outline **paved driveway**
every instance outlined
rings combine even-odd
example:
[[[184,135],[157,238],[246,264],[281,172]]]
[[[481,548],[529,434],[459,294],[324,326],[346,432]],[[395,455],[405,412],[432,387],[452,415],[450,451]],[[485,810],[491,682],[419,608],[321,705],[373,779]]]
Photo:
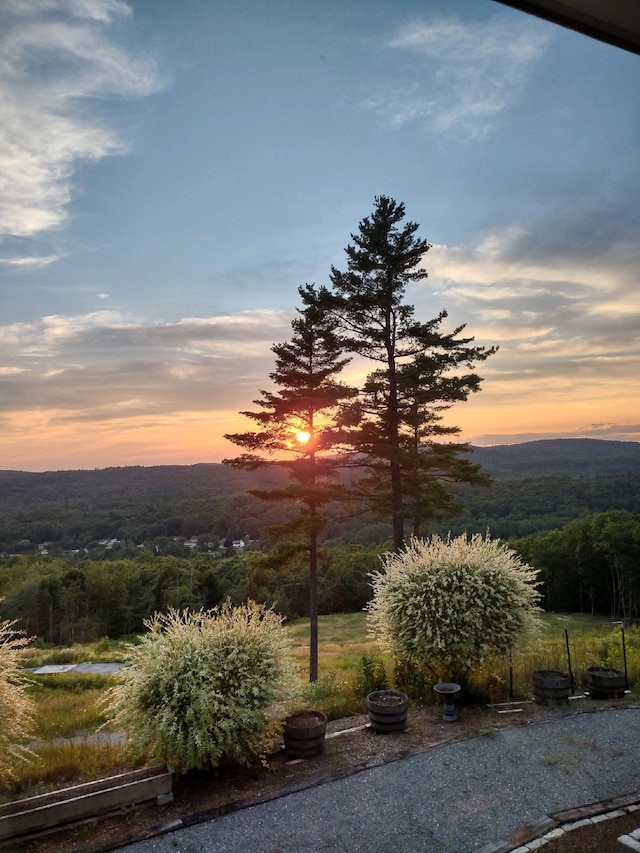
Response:
[[[125,847],[129,853],[214,851],[220,853],[317,853],[324,850],[348,853],[413,853],[465,853],[476,850],[549,813],[634,792],[640,797],[640,708],[585,713],[521,727],[506,728],[488,736],[441,746],[428,752],[221,817]]]

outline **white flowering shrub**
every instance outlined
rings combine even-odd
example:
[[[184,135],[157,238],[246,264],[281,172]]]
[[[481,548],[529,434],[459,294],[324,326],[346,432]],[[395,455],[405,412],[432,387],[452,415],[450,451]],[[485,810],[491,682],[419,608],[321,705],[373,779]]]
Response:
[[[195,612],[170,610],[167,614],[157,614],[145,623],[148,630],[140,644],[127,646],[128,665],[121,671],[118,683],[108,692],[105,704],[110,722],[125,729],[134,749],[170,763],[179,770],[216,767],[223,758],[245,760],[262,755],[281,717],[276,703],[285,699],[294,671],[290,655],[290,642],[279,615],[261,605],[251,602],[238,608],[227,604],[213,610]]]
[[[429,540],[412,539],[404,551],[383,555],[383,570],[372,574],[373,598],[368,607],[368,620],[372,630],[397,660],[427,665],[439,679],[464,681],[466,672],[489,656],[509,652],[517,641],[536,627],[538,606],[537,571],[526,565],[514,551],[496,540],[475,535],[469,539],[466,535],[445,540],[435,535]]]
[[[24,650],[30,641],[15,629],[15,621],[1,621],[0,626],[0,787],[6,786],[14,777],[13,771],[17,761],[28,760],[30,753],[23,745],[31,736],[35,706],[26,693],[26,682],[21,670]]]

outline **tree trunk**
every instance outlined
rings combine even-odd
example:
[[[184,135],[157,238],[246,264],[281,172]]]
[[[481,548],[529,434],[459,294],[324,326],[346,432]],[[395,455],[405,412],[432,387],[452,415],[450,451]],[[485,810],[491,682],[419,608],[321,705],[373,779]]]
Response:
[[[318,600],[317,577],[317,532],[315,529],[315,518],[311,518],[314,523],[310,537],[309,578],[309,602],[310,624],[310,657],[309,661],[310,675],[310,682],[312,683],[318,680]],[[315,507],[311,507],[311,515],[315,517]]]

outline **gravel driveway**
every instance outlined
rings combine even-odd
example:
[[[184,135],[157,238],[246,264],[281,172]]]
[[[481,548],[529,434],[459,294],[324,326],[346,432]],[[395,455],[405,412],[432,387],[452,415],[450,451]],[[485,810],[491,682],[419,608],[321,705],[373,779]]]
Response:
[[[638,791],[640,801],[640,707],[578,714],[550,721],[492,731],[489,735],[444,745],[430,751],[221,817],[125,847],[130,853],[214,851],[218,853],[316,853],[327,851],[378,853],[424,851],[430,853],[471,853],[550,813]]]

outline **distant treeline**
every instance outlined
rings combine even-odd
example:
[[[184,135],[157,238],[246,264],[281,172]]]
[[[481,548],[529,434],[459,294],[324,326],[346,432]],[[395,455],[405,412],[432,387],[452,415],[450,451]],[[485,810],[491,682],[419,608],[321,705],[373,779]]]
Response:
[[[295,544],[281,544],[269,551],[228,548],[217,556],[192,553],[189,558],[157,555],[145,548],[132,559],[80,560],[30,554],[0,558],[0,618],[16,619],[28,634],[58,644],[97,640],[105,635],[113,638],[142,631],[144,620],[157,611],[174,608],[212,608],[228,598],[235,604],[250,598],[276,608],[288,618],[308,615],[308,554]],[[540,574],[543,608],[558,612],[585,612],[632,620],[640,619],[640,512],[611,511],[575,520],[558,530],[530,535],[510,543]],[[371,596],[369,574],[380,567],[379,550],[354,545],[321,549],[319,571],[319,613],[352,612],[362,609]]]
[[[612,511],[578,519],[557,530],[529,536],[511,543],[530,564],[540,569],[545,609],[554,611],[602,613],[618,618],[637,621],[640,617],[640,512]]]
[[[93,559],[135,556],[137,546],[146,545],[162,554],[183,555],[174,538],[200,537],[204,543],[247,538],[267,544],[262,533],[264,526],[282,523],[286,509],[265,503],[247,493],[250,488],[266,489],[282,485],[287,474],[280,470],[240,471],[216,463],[189,466],[134,467],[44,473],[0,472],[0,553],[27,553],[48,542],[49,553],[58,554],[88,548]],[[640,443],[586,440],[556,440],[488,448],[475,448],[470,458],[493,475],[492,488],[451,487],[463,509],[456,517],[438,519],[432,526],[433,533],[491,532],[492,536],[511,539],[557,528],[583,515],[615,510],[635,511],[640,508]],[[335,518],[326,529],[326,545],[358,544],[373,547],[389,540],[390,524],[364,516]],[[118,539],[118,548],[100,548],[99,541]]]
[[[1,559],[0,567],[0,618],[16,619],[27,634],[57,644],[94,641],[104,636],[115,638],[144,631],[144,621],[155,612],[172,608],[209,609],[229,599],[236,605],[249,598],[272,606],[288,618],[308,615],[308,557],[295,546],[281,546],[268,553],[238,550],[230,556],[193,555],[188,559],[172,556],[158,557],[146,549],[133,559],[98,561],[87,559],[80,562],[37,555],[23,555]],[[379,557],[374,551],[354,546],[340,549],[325,549],[320,554],[319,613],[352,612],[362,609],[370,597],[369,573],[379,567]]]

